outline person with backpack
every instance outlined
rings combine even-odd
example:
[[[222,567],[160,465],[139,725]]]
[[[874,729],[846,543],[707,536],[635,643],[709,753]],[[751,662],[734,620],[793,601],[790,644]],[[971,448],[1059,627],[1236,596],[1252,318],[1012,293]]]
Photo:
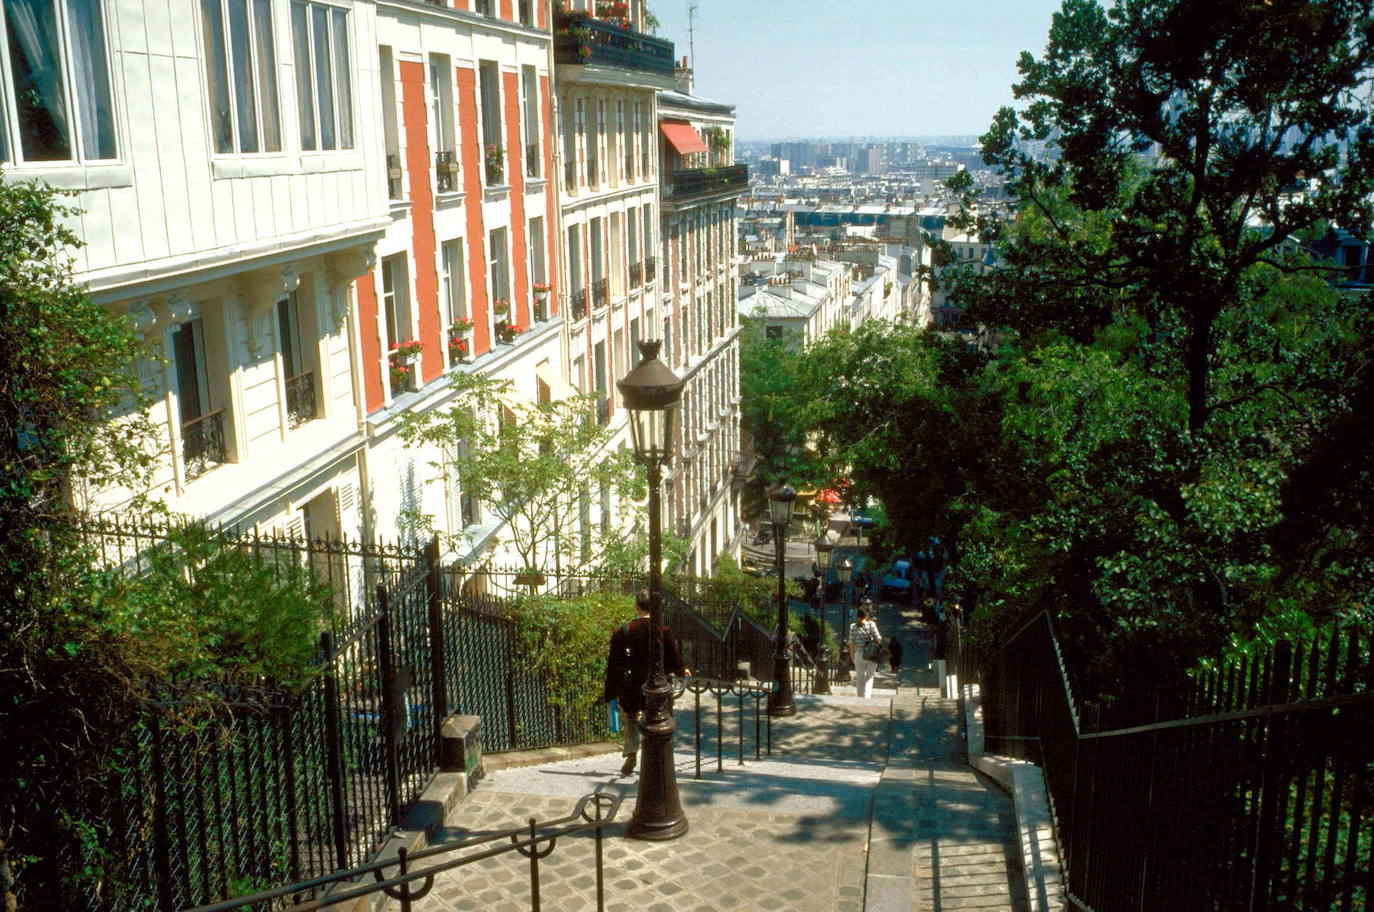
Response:
[[[644,708],[643,688],[653,670],[653,646],[651,618],[651,596],[648,589],[641,589],[636,595],[637,617],[616,629],[611,636],[603,693],[604,702],[616,701],[621,731],[624,735],[622,775],[628,775],[634,770],[640,744],[638,720]],[[689,674],[682,660],[676,639],[666,626],[660,626],[659,634],[662,640],[664,669],[667,674],[683,677]]]
[[[872,602],[865,599],[865,603],[858,607],[856,620],[849,629],[847,641],[854,666],[854,680],[857,696],[871,697],[874,677],[881,662],[886,659],[882,638],[876,624],[872,619]]]

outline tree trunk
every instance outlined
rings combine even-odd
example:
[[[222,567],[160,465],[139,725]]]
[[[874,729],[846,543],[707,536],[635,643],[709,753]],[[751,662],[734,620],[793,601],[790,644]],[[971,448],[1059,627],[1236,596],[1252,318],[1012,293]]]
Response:
[[[1217,295],[1206,301],[1197,303],[1187,309],[1191,312],[1190,329],[1185,358],[1188,381],[1187,398],[1189,431],[1195,433],[1203,427],[1208,417],[1208,403],[1211,339],[1213,326],[1218,312],[1218,301],[1224,299]]]

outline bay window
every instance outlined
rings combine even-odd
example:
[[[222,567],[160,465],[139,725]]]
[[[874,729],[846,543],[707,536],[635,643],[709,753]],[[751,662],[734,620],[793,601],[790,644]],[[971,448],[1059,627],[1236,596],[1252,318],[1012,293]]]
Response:
[[[281,152],[281,138],[273,22],[270,0],[201,0],[204,48],[210,99],[210,114],[214,151],[220,154]]]
[[[3,0],[0,4],[0,132],[0,162],[47,162],[111,160],[116,157],[114,115],[104,22],[100,0]]]
[[[293,0],[291,7],[292,40],[302,149],[308,151],[323,151],[354,148],[350,55],[347,10],[325,4]]]

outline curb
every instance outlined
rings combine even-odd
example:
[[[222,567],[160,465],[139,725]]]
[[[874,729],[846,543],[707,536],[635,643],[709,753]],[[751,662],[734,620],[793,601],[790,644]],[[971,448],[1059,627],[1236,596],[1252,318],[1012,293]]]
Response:
[[[975,684],[958,684],[953,677],[946,677],[946,691],[956,690],[966,721],[968,765],[992,779],[1013,798],[1025,894],[1030,912],[1063,912],[1068,909],[1054,825],[1042,770],[1033,763],[984,753],[985,736],[983,727],[979,686]]]

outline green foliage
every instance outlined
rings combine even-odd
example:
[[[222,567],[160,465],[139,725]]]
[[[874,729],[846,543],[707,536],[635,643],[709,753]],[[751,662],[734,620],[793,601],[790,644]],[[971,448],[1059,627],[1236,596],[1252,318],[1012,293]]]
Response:
[[[511,398],[508,381],[474,374],[455,374],[452,381],[456,395],[453,406],[421,413],[409,412],[402,418],[401,437],[409,446],[440,454],[431,463],[441,475],[457,474],[468,491],[504,521],[502,531],[526,568],[574,570],[594,563],[595,557],[606,545],[597,529],[579,529],[580,503],[606,489],[622,496],[622,502],[642,498],[645,484],[630,452],[609,450],[609,431],[597,422],[595,398],[584,395],[541,405]],[[612,523],[613,536],[630,523]],[[419,523],[432,526],[432,517],[420,516]]]
[[[295,555],[229,546],[199,523],[183,525],[145,555],[146,571],[111,587],[108,623],[115,632],[138,643],[134,659],[151,678],[177,682],[211,681],[289,689],[300,687],[313,673],[311,662],[318,648],[319,635],[329,624],[335,610],[329,587],[318,583],[309,567],[296,562]]]
[[[741,426],[753,441],[757,467],[753,477],[758,491],[783,479],[795,486],[810,485],[823,479],[824,468],[809,449],[808,430],[799,412],[799,355],[794,341],[786,338],[768,338],[764,319],[744,316],[741,320],[740,347]]]
[[[633,595],[602,591],[566,599],[548,595],[527,596],[514,601],[510,608],[523,654],[529,658],[534,669],[548,677],[550,699],[555,705],[568,706],[576,714],[584,714],[601,701],[609,639],[613,630],[636,616]]]

